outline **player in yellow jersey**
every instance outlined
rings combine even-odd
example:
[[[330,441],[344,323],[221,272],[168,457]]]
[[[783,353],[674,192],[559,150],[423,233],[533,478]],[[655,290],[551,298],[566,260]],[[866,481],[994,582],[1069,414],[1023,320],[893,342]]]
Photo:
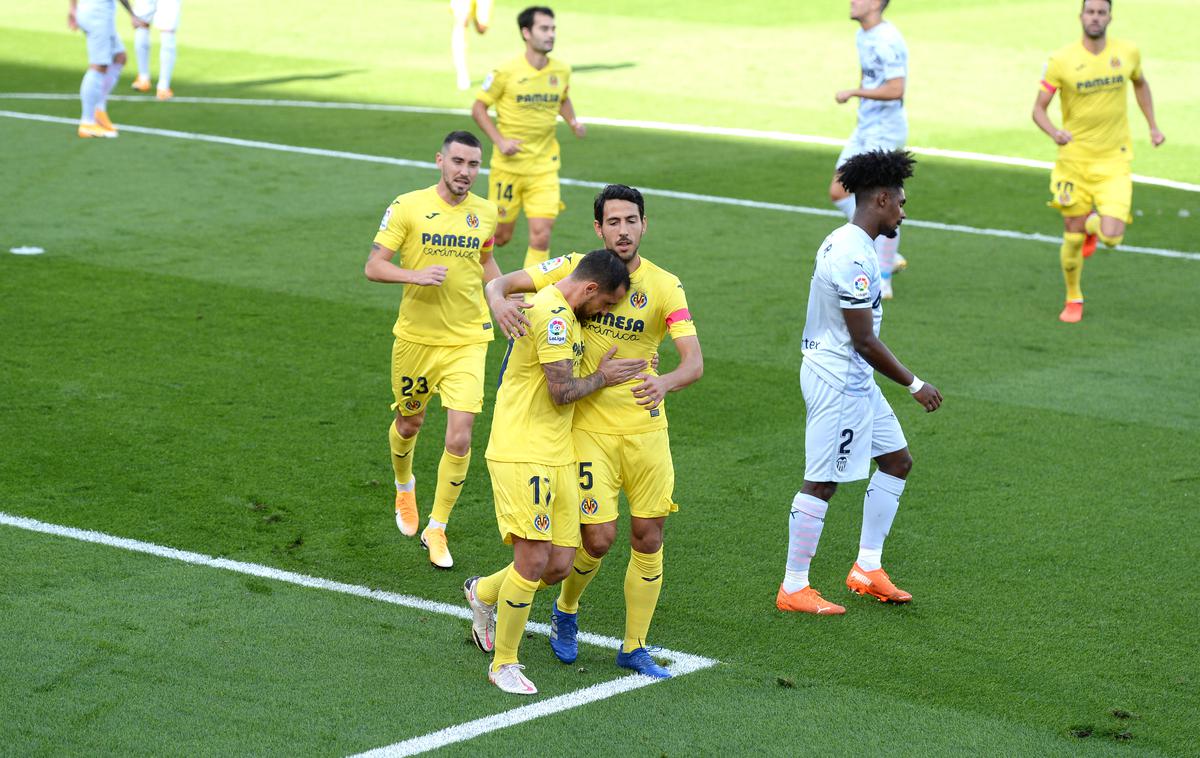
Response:
[[[494,4],[492,0],[451,0],[450,5],[454,20],[452,29],[451,48],[456,74],[457,86],[459,90],[467,90],[470,86],[470,78],[467,60],[467,37],[468,27],[473,24],[479,34],[485,34],[489,26]]]
[[[1132,83],[1136,100],[1149,125],[1151,142],[1156,148],[1166,140],[1156,123],[1150,87],[1142,71],[1140,53],[1132,43],[1107,37],[1106,30],[1113,17],[1111,0],[1084,0],[1080,17],[1083,29],[1082,40],[1056,51],[1048,61],[1033,110],[1033,121],[1059,146],[1058,157],[1050,179],[1051,206],[1060,209],[1064,220],[1064,238],[1059,255],[1066,285],[1066,305],[1058,317],[1069,324],[1082,320],[1083,296],[1080,284],[1083,262],[1094,251],[1097,237],[1111,248],[1120,244],[1127,223],[1133,221],[1130,214],[1132,190],[1130,164],[1133,156],[1127,113],[1127,84]],[[1062,129],[1055,126],[1046,111],[1056,91],[1061,95]]]
[[[586,361],[580,322],[605,313],[625,297],[631,280],[624,266],[604,249],[585,255],[570,276],[540,290],[531,300],[527,312],[528,334],[512,341],[502,367],[487,453],[499,530],[504,542],[513,546],[513,563],[488,577],[470,577],[463,588],[473,613],[472,632],[478,647],[495,651],[488,678],[505,692],[534,695],[536,688],[524,675],[516,654],[539,581],[552,586],[569,573],[580,540],[576,452],[572,440],[572,421],[577,401],[605,387],[624,383],[647,367],[644,359],[613,359],[614,349],[587,362],[595,369],[580,377],[579,366]]]
[[[662,586],[663,566],[663,532],[666,515],[678,509],[673,496],[674,476],[663,397],[698,380],[703,372],[703,354],[679,278],[640,256],[640,243],[647,227],[642,193],[626,185],[608,185],[595,197],[594,228],[611,252],[626,265],[631,277],[630,295],[609,314],[584,323],[585,372],[597,356],[615,348],[620,356],[651,360],[668,334],[681,355],[678,368],[661,376],[649,370],[627,385],[611,387],[581,401],[576,408],[573,436],[579,463],[580,511],[583,551],[577,551],[572,572],[564,582],[551,617],[551,646],[556,656],[566,664],[575,661],[577,620],[580,597],[615,540],[619,490],[624,490],[630,506],[631,557],[625,575],[626,623],[623,645],[617,656],[618,665],[653,677],[666,678],[670,673],[648,654],[645,641]],[[579,257],[571,254],[494,280],[485,288],[498,325],[506,333],[522,329],[519,303],[507,299],[507,294],[535,289],[562,278],[574,268]]]
[[[366,277],[372,281],[405,285],[394,332],[392,367],[395,419],[388,429],[397,492],[395,506],[397,524],[404,536],[415,536],[419,523],[413,472],[413,452],[430,397],[439,393],[447,415],[445,440],[430,519],[420,538],[434,567],[449,568],[453,565],[444,530],[468,473],[474,417],[482,410],[484,369],[488,344],[494,335],[483,294],[483,285],[501,274],[492,256],[496,211],[494,204],[469,192],[481,166],[482,151],[479,139],[469,132],[457,131],[448,134],[435,158],[441,174],[437,185],[398,196],[385,212],[365,267]]]
[[[532,6],[519,13],[518,24],[527,49],[523,54],[493,71],[484,82],[472,109],[473,119],[493,142],[488,198],[497,204],[500,211],[495,243],[502,248],[511,238],[518,215],[523,207],[529,227],[529,240],[524,266],[534,265],[548,259],[553,225],[562,207],[559,182],[560,150],[555,134],[557,116],[561,115],[578,138],[585,137],[586,127],[578,120],[568,94],[571,69],[564,63],[548,56],[554,45],[556,29],[553,11],[545,6]],[[496,108],[497,122],[493,122],[487,111],[492,106]]]

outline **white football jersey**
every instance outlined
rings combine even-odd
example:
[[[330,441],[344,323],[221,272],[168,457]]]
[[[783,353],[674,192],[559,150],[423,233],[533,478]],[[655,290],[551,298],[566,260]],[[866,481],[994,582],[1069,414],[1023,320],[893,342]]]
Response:
[[[862,77],[860,86],[864,89],[876,89],[889,80],[907,76],[908,54],[906,44],[897,28],[885,21],[868,30],[858,29],[856,40]],[[858,128],[869,128],[876,125],[887,127],[897,126],[905,121],[903,99],[884,101],[860,98],[858,109]]]
[[[882,300],[880,290],[880,271],[873,240],[861,227],[849,222],[827,236],[818,250],[811,283],[802,343],[804,362],[835,389],[851,395],[866,395],[874,383],[872,367],[855,351],[842,311],[846,309],[873,309],[873,332],[879,336],[882,318]]]

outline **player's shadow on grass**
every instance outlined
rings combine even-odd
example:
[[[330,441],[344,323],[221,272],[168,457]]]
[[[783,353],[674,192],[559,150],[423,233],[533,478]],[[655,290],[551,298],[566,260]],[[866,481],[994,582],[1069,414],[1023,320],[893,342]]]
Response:
[[[291,83],[299,81],[312,81],[337,79],[352,74],[363,73],[367,69],[348,69],[346,70],[308,74],[299,74],[259,79],[220,83],[213,83],[205,85],[210,89],[242,89],[254,87],[267,86]]]
[[[624,63],[604,64],[585,64],[576,66],[572,66],[572,73],[575,74],[597,71],[605,71],[631,68],[636,67],[637,64],[630,62],[622,62]]]

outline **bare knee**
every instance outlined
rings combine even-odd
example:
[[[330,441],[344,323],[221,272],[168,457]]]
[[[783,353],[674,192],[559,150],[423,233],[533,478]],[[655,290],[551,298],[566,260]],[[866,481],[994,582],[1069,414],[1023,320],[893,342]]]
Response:
[[[564,550],[554,549],[542,574],[542,581],[549,585],[554,585],[564,580],[571,572],[574,560],[574,550]]]
[[[424,420],[424,413],[411,416],[404,416],[397,413],[395,424],[398,433],[404,438],[410,438],[419,432]]]
[[[603,558],[609,551],[615,539],[616,529],[616,521],[599,524],[584,524],[581,528],[581,537],[584,550],[594,558]]]
[[[494,236],[494,244],[498,247],[505,246],[511,239],[513,235],[514,224],[499,224],[496,228]]]
[[[662,548],[665,517],[649,519],[634,517],[631,520],[631,547],[638,552],[645,554],[655,554]]]
[[[123,65],[127,62],[127,56],[125,52],[121,52],[114,55],[113,63]]]
[[[815,497],[828,503],[837,491],[837,482],[813,482],[805,480],[801,489],[801,493],[810,496]]]
[[[446,450],[452,454],[460,457],[465,455],[471,449],[471,434],[470,430],[458,430],[452,431],[448,430],[445,443]]]
[[[531,219],[529,234],[529,247],[539,250],[549,250],[553,222],[546,219],[546,223],[536,224]]]
[[[902,450],[882,456],[876,459],[880,470],[884,473],[900,479],[906,479],[912,469],[913,463],[913,458],[906,448]]]

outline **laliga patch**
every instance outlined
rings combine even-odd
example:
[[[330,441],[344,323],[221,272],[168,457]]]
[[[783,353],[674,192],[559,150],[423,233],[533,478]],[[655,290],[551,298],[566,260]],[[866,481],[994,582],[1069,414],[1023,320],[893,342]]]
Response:
[[[379,230],[382,231],[386,229],[388,225],[392,211],[392,206],[389,206],[385,212],[380,223]]]
[[[556,317],[550,320],[547,327],[547,344],[554,346],[558,346],[565,345],[567,340],[567,324],[564,319]]]
[[[863,298],[867,297],[869,294],[869,278],[864,274],[861,273],[855,277],[852,283],[853,291],[856,297]]]
[[[489,73],[481,85],[481,89],[484,91],[489,91],[491,86],[494,82],[495,72]]]
[[[565,257],[561,256],[543,262],[538,265],[539,270],[543,273],[547,273],[562,266],[565,261]]]

